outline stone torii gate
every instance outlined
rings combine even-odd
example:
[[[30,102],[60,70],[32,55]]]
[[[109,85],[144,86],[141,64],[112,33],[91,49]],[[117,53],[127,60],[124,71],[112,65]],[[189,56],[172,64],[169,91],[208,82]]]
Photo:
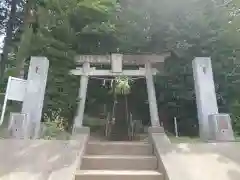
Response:
[[[169,57],[169,53],[158,55],[126,55],[118,54],[104,55],[83,55],[77,56],[75,60],[77,65],[81,65],[83,67],[78,67],[70,72],[73,75],[81,76],[79,92],[79,100],[80,100],[77,111],[77,114],[74,120],[74,128],[82,128],[82,124],[84,115],[85,104],[88,84],[89,76],[122,76],[141,77],[145,77],[146,81],[148,97],[150,113],[151,123],[151,127],[160,127],[156,97],[154,84],[153,77],[158,72],[156,68],[152,68],[152,65],[159,63],[163,65],[165,58]],[[101,70],[91,66],[92,63],[93,65],[100,64],[111,64],[111,69],[107,69]],[[144,66],[144,68],[140,68],[137,70],[124,70],[122,65],[131,65]]]

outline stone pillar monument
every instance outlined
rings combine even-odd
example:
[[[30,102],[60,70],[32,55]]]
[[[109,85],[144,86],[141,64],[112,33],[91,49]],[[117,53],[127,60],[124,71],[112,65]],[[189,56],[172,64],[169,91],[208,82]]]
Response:
[[[36,138],[38,136],[40,128],[41,119],[43,104],[46,85],[48,72],[49,64],[49,62],[47,58],[43,57],[32,57],[30,63],[27,81],[25,94],[22,106],[22,113],[26,114],[27,115],[29,130],[33,130],[33,132],[29,132],[27,136],[30,137],[32,136]]]
[[[210,133],[208,117],[213,114],[218,114],[218,109],[215,90],[211,61],[212,60],[208,57],[196,57],[193,61],[193,72],[195,88],[196,95],[197,109],[198,113],[199,129],[200,138],[204,139],[205,140],[209,139]]]

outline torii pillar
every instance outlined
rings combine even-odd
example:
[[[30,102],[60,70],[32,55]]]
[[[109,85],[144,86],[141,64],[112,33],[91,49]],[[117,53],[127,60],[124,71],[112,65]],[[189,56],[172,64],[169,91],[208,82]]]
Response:
[[[152,70],[151,63],[149,62],[145,64],[146,74],[146,80],[147,88],[148,98],[150,114],[151,122],[152,127],[159,127],[160,125],[158,113],[158,109],[157,105],[156,94],[154,84]]]
[[[84,116],[85,103],[86,101],[87,89],[89,78],[89,76],[87,74],[90,68],[90,64],[89,62],[85,62],[83,65],[83,72],[85,72],[85,73],[81,75],[80,86],[78,96],[78,104],[77,115],[74,120],[74,124],[75,128],[81,128]]]

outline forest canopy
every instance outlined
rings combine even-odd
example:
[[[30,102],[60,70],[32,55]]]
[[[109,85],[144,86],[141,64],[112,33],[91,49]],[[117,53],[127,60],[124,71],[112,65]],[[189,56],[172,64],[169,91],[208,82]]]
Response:
[[[54,119],[55,111],[70,124],[75,114],[80,77],[69,76],[69,70],[75,68],[74,57],[78,54],[105,54],[113,52],[135,54],[142,53],[146,54],[171,52],[171,57],[166,60],[164,67],[164,74],[155,78],[157,98],[160,118],[170,132],[173,128],[173,116],[179,119],[180,130],[183,134],[196,135],[197,118],[195,96],[192,71],[192,60],[198,56],[208,56],[212,59],[217,97],[220,112],[226,112],[231,114],[235,131],[240,134],[240,97],[239,93],[240,83],[240,50],[240,15],[240,3],[236,0],[184,0],[180,1],[170,0],[122,0],[118,1],[110,0],[4,0],[0,2],[0,32],[4,37],[4,45],[2,49],[1,64],[1,93],[5,92],[7,77],[11,75],[21,77],[26,75],[30,56],[46,56],[50,62],[50,67],[44,104],[44,112],[50,119]],[[87,103],[95,102],[100,104],[106,101],[107,91],[100,87],[101,82],[93,81],[89,90]],[[135,83],[131,92],[135,98],[135,105],[139,110],[141,116],[148,114],[148,107],[143,105],[147,98],[145,90],[134,91],[134,87],[140,87],[144,89],[143,83]]]

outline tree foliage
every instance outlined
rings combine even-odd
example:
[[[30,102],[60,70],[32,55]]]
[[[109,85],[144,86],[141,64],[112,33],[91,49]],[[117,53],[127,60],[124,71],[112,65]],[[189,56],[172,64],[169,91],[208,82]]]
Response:
[[[48,82],[45,101],[45,113],[51,116],[53,111],[58,111],[60,115],[71,121],[75,114],[75,110],[80,79],[69,74],[70,70],[75,68],[74,57],[79,53],[91,53],[90,48],[94,48],[94,46],[90,46],[86,49],[86,43],[81,39],[92,36],[92,44],[95,41],[97,48],[97,38],[109,31],[109,28],[103,29],[105,21],[108,24],[108,13],[112,10],[114,10],[114,5],[113,1],[104,1],[100,4],[99,1],[81,1],[75,0],[71,1],[49,0],[45,2],[45,6],[38,9],[38,15],[39,25],[38,32],[33,36],[32,40],[33,46],[31,44],[31,55],[44,56],[48,57],[50,64],[50,69],[48,77]],[[89,31],[86,31],[87,27]]]

